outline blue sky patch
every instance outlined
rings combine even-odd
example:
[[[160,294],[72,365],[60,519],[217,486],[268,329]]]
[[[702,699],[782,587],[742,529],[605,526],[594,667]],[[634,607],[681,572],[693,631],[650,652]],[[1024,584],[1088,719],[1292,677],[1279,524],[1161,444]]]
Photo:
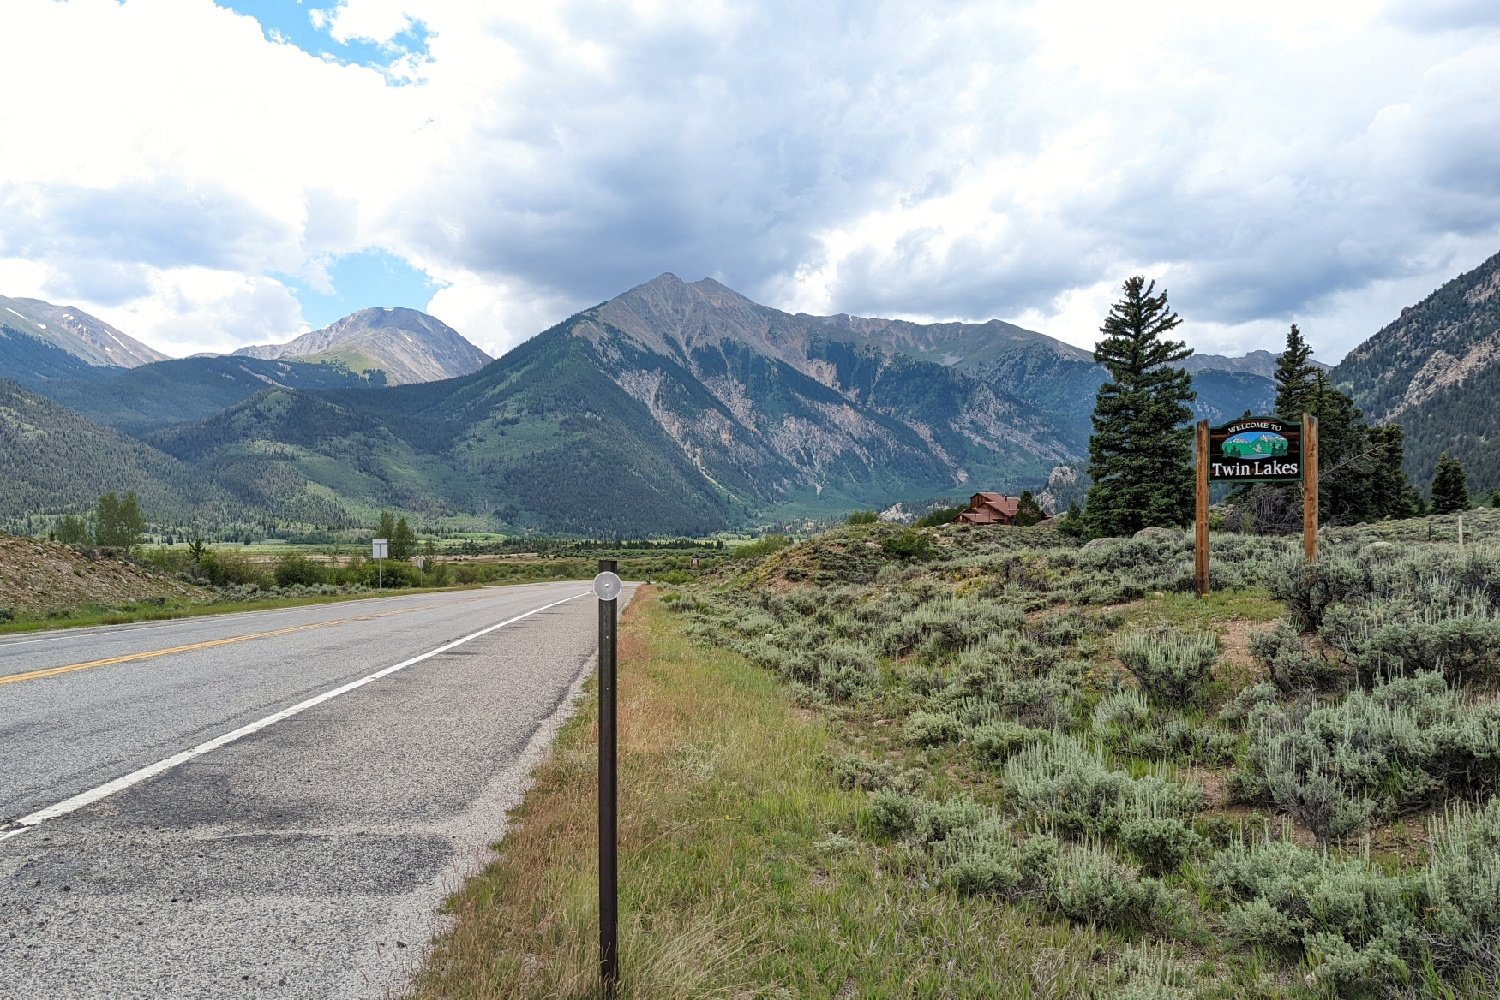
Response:
[[[328,268],[334,289],[331,295],[314,289],[295,277],[279,276],[285,285],[292,290],[301,307],[304,318],[312,329],[319,329],[362,308],[381,306],[402,306],[425,311],[428,303],[440,286],[399,258],[382,250],[368,250],[359,253],[344,255]]]
[[[339,4],[327,0],[217,0],[219,6],[257,19],[269,40],[289,43],[310,54],[342,63],[385,69],[398,59],[408,55],[427,55],[428,30],[421,21],[411,23],[386,46],[363,40],[352,40],[348,43],[338,42],[326,29],[315,26],[312,14],[316,11],[332,12]]]

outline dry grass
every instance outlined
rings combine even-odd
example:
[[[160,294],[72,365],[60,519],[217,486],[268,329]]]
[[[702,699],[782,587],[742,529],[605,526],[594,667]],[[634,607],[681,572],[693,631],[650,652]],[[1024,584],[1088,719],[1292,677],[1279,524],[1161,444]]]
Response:
[[[673,616],[644,593],[632,603],[622,623],[620,657],[621,998],[1089,996],[1101,945],[1096,933],[914,883],[896,870],[881,848],[854,837],[864,797],[835,787],[822,758],[832,739],[824,722],[792,707],[773,679],[731,654],[689,645]],[[489,868],[451,900],[454,928],[438,943],[414,996],[422,998],[597,997],[594,706],[589,702],[564,730]]]

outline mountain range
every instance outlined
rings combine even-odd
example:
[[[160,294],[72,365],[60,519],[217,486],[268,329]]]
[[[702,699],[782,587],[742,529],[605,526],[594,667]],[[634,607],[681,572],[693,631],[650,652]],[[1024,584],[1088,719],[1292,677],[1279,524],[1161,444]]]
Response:
[[[49,422],[68,422],[68,439],[91,436],[170,491],[154,501],[163,511],[235,510],[285,528],[363,524],[380,508],[399,508],[426,523],[585,533],[701,533],[994,489],[1043,488],[1054,498],[1086,453],[1094,395],[1105,374],[1086,351],[1005,322],[925,324],[862,317],[792,314],[761,305],[710,279],[688,283],[666,273],[544,331],[490,364],[453,330],[415,310],[366,310],[288,344],[209,357],[105,367],[9,323],[0,332],[0,365],[14,384],[0,405],[0,483],[0,519],[84,508],[98,494],[96,479],[58,473],[78,457],[5,446],[11,437]],[[1196,412],[1216,421],[1272,408],[1274,355],[1258,351],[1243,358],[1193,357]],[[459,377],[428,379],[447,365],[474,366]],[[1454,385],[1467,385],[1486,369],[1476,361]],[[1360,369],[1338,367],[1329,378],[1354,380]],[[1378,378],[1356,391],[1386,390]]]

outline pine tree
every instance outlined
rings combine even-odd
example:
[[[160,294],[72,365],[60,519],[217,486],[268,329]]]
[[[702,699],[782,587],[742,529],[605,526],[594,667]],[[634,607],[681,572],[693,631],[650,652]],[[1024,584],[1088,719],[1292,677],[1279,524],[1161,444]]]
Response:
[[[401,517],[396,523],[389,538],[389,554],[392,559],[400,561],[406,561],[416,554],[418,539],[405,518]]]
[[[1377,519],[1380,515],[1374,481],[1378,466],[1376,450],[1372,445],[1369,428],[1349,395],[1327,384],[1321,371],[1318,375],[1318,395],[1314,412],[1319,419],[1320,483],[1320,520],[1342,524],[1355,523]]]
[[[1274,380],[1277,387],[1275,405],[1276,414],[1282,419],[1291,422],[1300,421],[1303,413],[1316,413],[1320,386],[1318,369],[1308,361],[1313,351],[1303,338],[1297,325],[1293,324],[1290,328],[1283,353],[1278,356]]]
[[[1147,526],[1182,526],[1192,517],[1194,488],[1190,402],[1196,398],[1189,373],[1174,364],[1193,354],[1182,342],[1164,339],[1182,320],[1168,308],[1166,292],[1154,296],[1154,284],[1137,275],[1124,282],[1124,297],[1114,304],[1100,331],[1105,335],[1095,348],[1095,361],[1107,369],[1111,378],[1098,389],[1089,448],[1091,484],[1085,512],[1092,533],[1099,536],[1125,536]]]
[[[1019,498],[1015,523],[1018,526],[1031,526],[1037,524],[1046,519],[1046,513],[1037,502],[1029,490],[1024,490]]]
[[[1460,462],[1443,452],[1437,464],[1431,485],[1432,514],[1444,514],[1467,510],[1470,505],[1467,489],[1466,475]]]
[[[380,515],[379,526],[375,537],[385,539],[389,542],[395,533],[396,522],[394,514],[388,511],[382,511]]]
[[[1375,452],[1373,486],[1377,516],[1402,519],[1415,516],[1417,512],[1417,492],[1406,477],[1403,467],[1404,457],[1404,432],[1399,424],[1387,424],[1369,428],[1369,440]]]

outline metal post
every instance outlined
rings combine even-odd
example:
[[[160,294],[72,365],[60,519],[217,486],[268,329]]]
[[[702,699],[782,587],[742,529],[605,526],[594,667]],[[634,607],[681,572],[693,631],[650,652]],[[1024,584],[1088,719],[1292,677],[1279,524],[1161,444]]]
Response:
[[[599,678],[598,690],[599,720],[598,734],[599,854],[599,939],[601,980],[607,996],[614,996],[619,984],[617,925],[617,819],[616,646],[617,598],[602,596],[609,591],[596,583],[595,591],[598,596]],[[615,560],[600,559],[599,573],[615,575]]]

